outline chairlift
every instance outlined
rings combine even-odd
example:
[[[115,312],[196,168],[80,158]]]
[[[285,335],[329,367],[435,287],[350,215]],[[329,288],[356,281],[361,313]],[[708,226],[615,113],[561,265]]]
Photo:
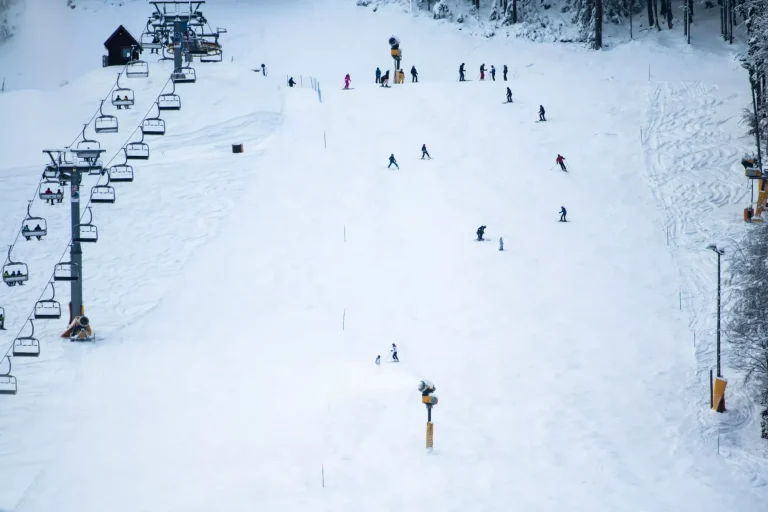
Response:
[[[28,269],[27,264],[20,262],[14,262],[11,258],[11,251],[14,246],[9,246],[7,261],[3,267],[3,281],[9,286],[14,286],[17,284],[24,285],[22,284],[28,280]]]
[[[56,180],[59,176],[59,170],[57,166],[51,164],[47,164],[45,168],[43,174],[43,179]]]
[[[34,326],[33,319],[28,319],[29,322],[32,328],[32,333],[28,336],[24,336],[16,338],[13,345],[12,354],[15,357],[38,357],[40,354],[40,347],[39,340],[34,337],[35,330]]]
[[[17,392],[17,378],[10,374],[12,370],[11,359],[7,354],[4,358],[8,363],[8,369],[4,372],[0,371],[0,394],[9,395],[15,395]]]
[[[213,63],[222,62],[223,58],[223,52],[220,48],[216,49],[210,50],[206,53],[200,56],[200,63]]]
[[[55,300],[55,293],[54,282],[49,282],[52,290],[52,297],[49,299],[42,299],[37,302],[35,306],[34,317],[36,319],[57,319],[61,318],[61,306],[59,302]]]
[[[118,133],[118,120],[116,116],[103,113],[103,106],[104,100],[101,100],[99,111],[100,115],[94,119],[94,129],[96,133]]]
[[[194,69],[190,66],[186,66],[176,70],[172,74],[172,81],[176,83],[194,83],[196,80],[196,74]]]
[[[76,150],[76,157],[81,158],[98,158],[103,151],[98,141],[89,139],[86,136],[85,132],[88,125],[84,123],[82,133],[82,140],[77,143]]]
[[[181,101],[179,96],[175,92],[175,83],[173,80],[171,81],[172,89],[170,93],[159,94],[157,101],[157,104],[160,111],[167,110],[181,110]]]
[[[148,63],[142,60],[130,60],[126,66],[125,73],[127,77],[132,78],[139,78],[148,77],[149,71]],[[132,50],[132,56],[133,54],[133,48]]]
[[[163,46],[161,56],[158,60],[158,62],[167,61],[172,61],[174,60],[172,48],[170,50],[165,46]]]
[[[158,112],[157,116],[145,118],[142,122],[141,129],[144,135],[165,135],[165,121],[159,117],[159,107],[157,101],[154,105],[158,106]]]
[[[149,159],[150,154],[149,147],[146,143],[143,142],[144,138],[144,134],[142,130],[141,140],[137,142],[132,142],[128,143],[125,147],[125,153],[127,159],[134,159],[145,160]]]
[[[61,203],[63,200],[63,193],[60,188],[60,184],[59,180],[47,179],[40,184],[39,191],[39,198],[47,202],[49,201],[54,205],[54,201]]]
[[[133,182],[134,176],[133,167],[127,163],[128,158],[126,154],[124,163],[111,166],[109,169],[110,180],[113,182]],[[127,152],[126,148],[123,148],[124,155]]]
[[[29,201],[27,212],[27,215],[22,224],[22,234],[25,238],[28,241],[35,237],[40,240],[47,235],[47,224],[45,219],[41,217],[31,216],[30,209],[33,201]]]
[[[79,278],[79,273],[76,264],[69,262],[61,262],[56,264],[54,270],[54,281],[77,281]]]
[[[162,36],[155,31],[145,31],[140,37],[140,43],[142,48],[146,50],[160,49],[162,46]],[[152,20],[150,19],[147,24],[149,26]],[[154,40],[157,36],[158,41]]]
[[[106,184],[92,187],[90,202],[96,204],[111,204],[115,202],[115,187],[109,186],[110,176],[108,172],[106,173],[107,179]]]
[[[98,240],[98,231],[96,226],[92,224],[92,212],[91,207],[87,207],[89,218],[88,222],[84,223],[80,223],[76,225],[74,230],[76,234],[72,240],[73,242],[88,243],[96,243]]]
[[[119,81],[121,73],[119,73],[117,78],[116,87],[112,94],[112,105],[118,107],[126,107],[133,106],[135,101],[134,91],[130,88],[120,87]]]

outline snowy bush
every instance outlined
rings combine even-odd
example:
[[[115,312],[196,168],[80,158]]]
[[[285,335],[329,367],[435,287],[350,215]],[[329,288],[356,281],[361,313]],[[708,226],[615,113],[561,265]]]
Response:
[[[371,4],[372,0],[357,0],[356,4],[357,6],[366,7]]]
[[[448,5],[441,1],[440,1],[432,8],[433,18],[436,19],[444,19],[449,21],[453,21],[453,14]]]

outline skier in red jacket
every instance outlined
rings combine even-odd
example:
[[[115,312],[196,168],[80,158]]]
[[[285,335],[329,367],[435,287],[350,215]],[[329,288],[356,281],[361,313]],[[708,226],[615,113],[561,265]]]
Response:
[[[564,163],[565,158],[561,155],[559,153],[556,159],[556,163],[559,164],[559,165],[561,169],[562,170],[567,172],[567,169]]]

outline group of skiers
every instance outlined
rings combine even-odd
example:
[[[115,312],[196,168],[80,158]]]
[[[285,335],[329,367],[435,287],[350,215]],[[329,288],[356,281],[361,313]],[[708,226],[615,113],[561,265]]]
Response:
[[[375,73],[375,83],[379,84],[383,87],[387,87],[388,82],[389,78],[389,69],[383,75],[379,67],[377,67]],[[395,77],[395,83],[404,83],[405,78],[405,74],[404,70],[400,69],[396,70]],[[412,83],[418,82],[418,73],[415,67],[416,66],[412,66],[410,72],[412,79]]]
[[[461,63],[459,70],[459,81],[467,81],[465,77],[465,63]],[[484,62],[480,67],[480,72],[479,79],[483,82],[485,79],[486,68]],[[490,73],[492,81],[495,81],[496,73],[496,69],[494,65],[490,65]],[[503,75],[503,80],[507,82],[508,68],[505,64],[502,71]]]

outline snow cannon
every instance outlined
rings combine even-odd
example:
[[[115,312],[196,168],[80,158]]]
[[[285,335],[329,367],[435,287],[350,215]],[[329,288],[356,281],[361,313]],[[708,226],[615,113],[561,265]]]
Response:
[[[399,47],[400,41],[397,37],[393,35],[388,40],[391,49],[390,53],[395,62],[395,69],[396,73],[400,68],[400,65],[402,57],[402,53]]]
[[[433,447],[433,424],[431,421],[431,415],[432,407],[438,403],[438,396],[430,396],[434,392],[436,388],[432,382],[428,380],[421,380],[418,385],[418,389],[422,394],[422,403],[427,407],[428,418],[426,432],[426,446],[427,450],[431,451]]]

